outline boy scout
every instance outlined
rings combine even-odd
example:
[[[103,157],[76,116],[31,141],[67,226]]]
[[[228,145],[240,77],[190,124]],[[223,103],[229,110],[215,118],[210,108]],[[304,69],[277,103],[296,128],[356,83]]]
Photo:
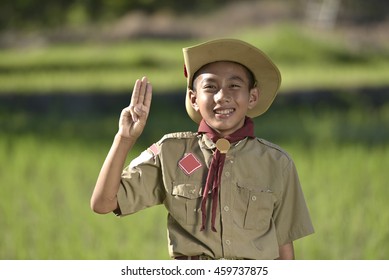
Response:
[[[164,204],[168,212],[168,241],[170,257],[177,259],[294,259],[293,241],[314,232],[293,161],[280,147],[254,136],[254,125],[252,119],[264,113],[272,103],[280,86],[281,79],[279,71],[267,56],[255,47],[239,40],[220,39],[183,49],[187,82],[186,109],[192,120],[199,124],[198,132],[185,132],[168,134],[137,157],[123,170],[126,157],[145,127],[149,112],[152,96],[152,87],[146,77],[136,81],[129,106],[122,111],[119,122],[119,128],[99,175],[91,200],[91,208],[98,213],[114,212],[121,217],[158,204]]]

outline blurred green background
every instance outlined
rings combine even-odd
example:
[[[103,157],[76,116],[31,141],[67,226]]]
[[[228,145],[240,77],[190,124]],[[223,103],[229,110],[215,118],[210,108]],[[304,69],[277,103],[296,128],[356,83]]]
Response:
[[[97,176],[114,137],[120,112],[129,102],[133,84],[137,78],[147,75],[153,84],[154,96],[149,122],[135,149],[128,157],[128,161],[168,132],[197,129],[187,116],[184,107],[185,79],[183,75],[182,48],[210,39],[228,37],[244,39],[264,50],[280,68],[283,78],[281,90],[273,105],[266,114],[255,120],[257,135],[281,146],[293,157],[297,167],[316,233],[295,242],[296,258],[301,259],[389,259],[389,205],[387,201],[389,194],[389,71],[388,4],[384,1],[341,0],[243,1],[201,0],[185,1],[153,0],[119,1],[98,0],[42,1],[38,5],[26,0],[6,0],[1,4],[0,19],[0,259],[168,259],[166,229],[166,209],[158,206],[124,218],[94,214],[89,207],[89,201]]]

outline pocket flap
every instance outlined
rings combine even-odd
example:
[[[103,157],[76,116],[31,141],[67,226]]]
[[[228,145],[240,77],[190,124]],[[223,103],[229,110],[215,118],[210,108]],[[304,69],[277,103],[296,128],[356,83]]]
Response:
[[[273,193],[273,191],[268,187],[266,187],[258,186],[258,183],[253,181],[238,181],[236,184],[238,188],[242,189],[246,189],[253,192],[268,193]]]
[[[194,199],[198,198],[202,196],[201,190],[201,186],[193,184],[187,183],[183,183],[185,184],[181,184],[173,185],[172,191],[172,195],[177,196],[178,196],[190,199]]]

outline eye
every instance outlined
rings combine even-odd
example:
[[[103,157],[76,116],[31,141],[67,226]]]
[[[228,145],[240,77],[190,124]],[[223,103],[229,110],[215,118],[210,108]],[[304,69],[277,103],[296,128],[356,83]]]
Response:
[[[232,84],[231,83],[230,88],[239,88],[242,87],[238,84]]]
[[[213,84],[206,84],[202,87],[205,91],[212,92],[217,91],[217,87]]]

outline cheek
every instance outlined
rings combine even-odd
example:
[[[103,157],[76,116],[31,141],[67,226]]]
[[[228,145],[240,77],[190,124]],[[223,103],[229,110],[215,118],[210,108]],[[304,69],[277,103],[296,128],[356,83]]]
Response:
[[[200,112],[203,116],[204,114],[207,115],[208,113],[208,112],[212,111],[214,106],[214,101],[213,103],[212,98],[200,97],[197,100],[197,112]]]
[[[242,95],[244,94],[241,95],[235,99],[237,102],[237,103],[250,105],[251,101],[250,97],[246,95]]]
[[[202,106],[212,105],[214,101],[213,100],[213,96],[204,94],[199,94],[197,97],[197,103]]]

